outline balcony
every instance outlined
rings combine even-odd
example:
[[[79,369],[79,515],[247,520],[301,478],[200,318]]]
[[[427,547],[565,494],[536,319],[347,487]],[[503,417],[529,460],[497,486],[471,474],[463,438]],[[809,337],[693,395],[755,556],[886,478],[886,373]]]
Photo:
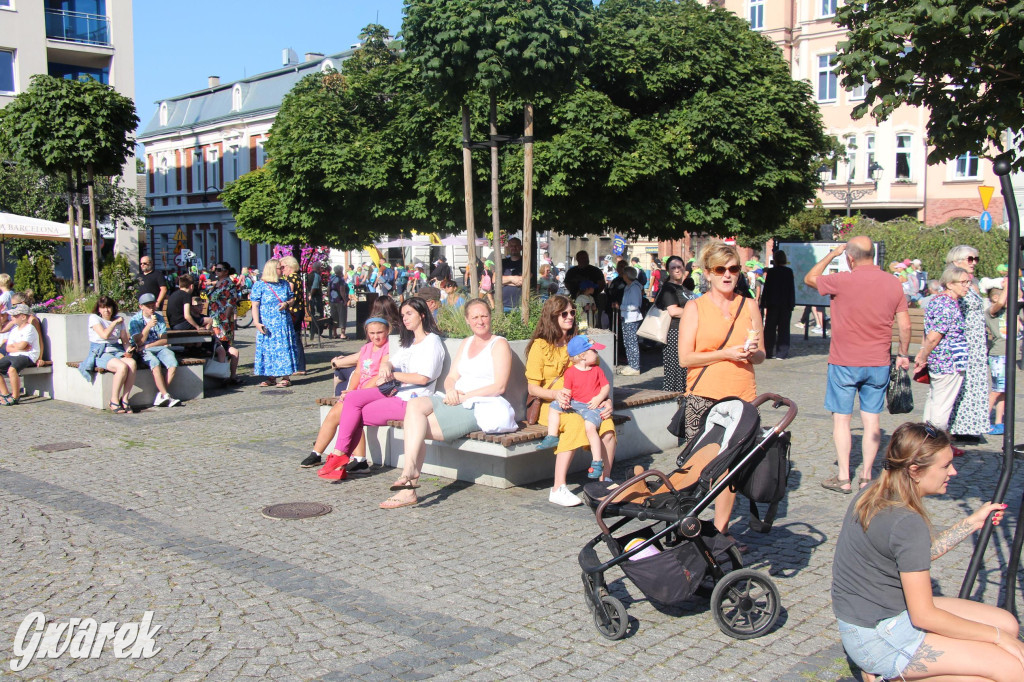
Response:
[[[69,11],[51,10],[47,9],[45,15],[46,37],[50,39],[91,45],[110,46],[109,31],[109,20],[106,16]]]

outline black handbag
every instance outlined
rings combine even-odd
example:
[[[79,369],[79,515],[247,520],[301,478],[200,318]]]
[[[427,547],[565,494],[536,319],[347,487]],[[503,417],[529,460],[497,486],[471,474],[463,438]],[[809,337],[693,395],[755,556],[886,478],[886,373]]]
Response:
[[[687,419],[686,411],[688,395],[693,393],[695,387],[702,377],[708,366],[706,366],[701,369],[689,391],[678,398],[678,408],[668,424],[667,429],[678,438],[684,438]],[[721,345],[715,350],[720,350],[725,347],[733,331],[736,322],[746,302],[746,298],[742,297],[741,303],[725,337]]]
[[[887,409],[890,414],[906,414],[914,411],[914,403],[909,374],[907,370],[898,368],[894,359],[891,365],[889,385],[886,394]]]
[[[401,387],[402,383],[394,379],[392,379],[378,386],[379,391],[386,397],[391,397],[395,396]]]

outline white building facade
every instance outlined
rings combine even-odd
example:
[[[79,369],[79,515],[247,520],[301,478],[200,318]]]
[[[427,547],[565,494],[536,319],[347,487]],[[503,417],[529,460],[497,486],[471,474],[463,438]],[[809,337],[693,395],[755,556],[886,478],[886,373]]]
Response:
[[[341,63],[352,51],[326,56],[319,53],[307,53],[301,63],[286,51],[284,68],[222,85],[217,77],[210,77],[206,88],[159,102],[158,111],[137,139],[145,148],[149,252],[153,255],[155,268],[176,271],[175,256],[187,249],[195,253],[205,265],[225,260],[237,268],[250,267],[260,268],[270,256],[271,245],[250,243],[238,237],[231,213],[219,200],[219,193],[227,183],[263,166],[266,161],[264,146],[283,98],[300,79],[315,72],[341,68]]]

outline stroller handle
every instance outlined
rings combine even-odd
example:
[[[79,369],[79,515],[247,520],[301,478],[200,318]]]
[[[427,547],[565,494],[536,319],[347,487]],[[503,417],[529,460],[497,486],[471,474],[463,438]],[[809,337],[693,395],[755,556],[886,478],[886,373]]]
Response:
[[[631,486],[646,479],[651,476],[656,476],[661,479],[670,491],[675,492],[674,488],[665,474],[657,470],[648,470],[634,476],[621,484],[610,494],[601,501],[595,511],[596,521],[603,534],[610,535],[610,531],[603,519],[603,514],[608,505],[620,494],[629,490]]]
[[[772,401],[772,407],[776,409],[783,405],[787,406],[787,411],[773,429],[777,434],[781,434],[796,418],[798,411],[797,405],[791,400],[774,393],[763,393],[755,398],[751,403],[755,408],[759,407],[768,401]]]

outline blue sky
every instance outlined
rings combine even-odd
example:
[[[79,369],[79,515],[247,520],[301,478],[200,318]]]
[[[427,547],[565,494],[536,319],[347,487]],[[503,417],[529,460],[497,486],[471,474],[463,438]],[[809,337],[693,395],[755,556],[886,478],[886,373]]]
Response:
[[[138,0],[134,4],[135,95],[141,130],[155,114],[157,100],[206,88],[208,75],[220,76],[222,83],[281,67],[282,48],[293,48],[300,58],[307,52],[331,53],[343,50],[356,41],[361,29],[372,22],[381,23],[395,33],[401,28],[402,0],[292,0],[288,2],[265,0]]]

